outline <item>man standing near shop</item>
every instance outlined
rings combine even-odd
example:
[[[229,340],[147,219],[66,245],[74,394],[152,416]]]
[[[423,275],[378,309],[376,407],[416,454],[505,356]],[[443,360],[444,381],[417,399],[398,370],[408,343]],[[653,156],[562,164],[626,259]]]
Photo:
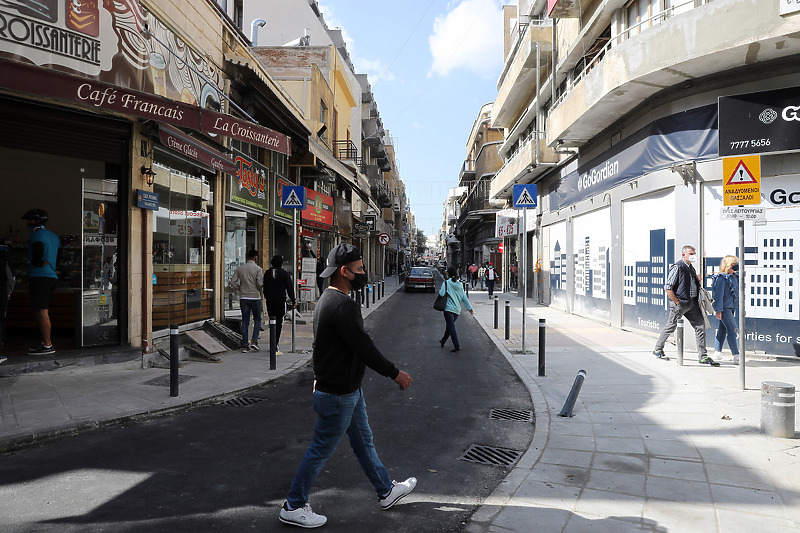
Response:
[[[360,306],[348,296],[351,290],[359,290],[367,284],[368,280],[359,250],[350,244],[342,243],[333,248],[327,257],[327,267],[322,273],[322,278],[330,278],[329,286],[318,301],[314,315],[313,367],[315,378],[313,405],[317,418],[312,440],[296,473],[286,500],[280,511],[280,521],[305,528],[321,527],[328,519],[313,512],[308,502],[310,488],[346,432],[351,447],[360,465],[375,489],[381,509],[387,510],[416,487],[416,479],[412,477],[401,483],[392,480],[378,456],[373,443],[373,435],[368,422],[365,401],[361,385],[367,366],[379,374],[393,379],[403,391],[411,385],[411,377],[384,358],[364,329]]]
[[[259,351],[258,339],[261,328],[262,314],[263,270],[255,263],[259,253],[255,250],[249,250],[246,255],[246,263],[239,265],[229,283],[230,287],[240,292],[242,352]],[[250,340],[249,331],[250,316],[252,313],[254,321],[253,327],[252,340]]]
[[[41,336],[41,341],[39,345],[28,350],[28,354],[35,355],[46,355],[56,353],[51,338],[51,323],[49,315],[49,309],[52,296],[58,280],[56,269],[57,256],[60,243],[56,234],[46,229],[45,225],[49,218],[47,211],[40,209],[29,209],[22,217],[26,222],[30,235],[28,243],[28,270],[31,308],[37,323]]]
[[[271,259],[271,268],[264,273],[264,291],[268,316],[276,318],[276,346],[279,345],[282,329],[282,325],[286,312],[286,301],[287,295],[292,304],[292,309],[296,309],[296,304],[295,293],[291,277],[286,270],[282,269],[283,261],[283,256],[277,255]],[[283,355],[278,346],[276,355]]]
[[[670,359],[663,351],[667,339],[676,328],[678,318],[682,316],[687,319],[695,331],[699,363],[714,366],[721,366],[719,363],[708,357],[706,345],[706,331],[703,313],[698,302],[698,297],[701,279],[692,265],[697,261],[696,249],[690,245],[686,245],[681,248],[682,259],[670,266],[665,289],[666,294],[671,302],[669,317],[657,341],[653,354],[659,359],[666,360]]]

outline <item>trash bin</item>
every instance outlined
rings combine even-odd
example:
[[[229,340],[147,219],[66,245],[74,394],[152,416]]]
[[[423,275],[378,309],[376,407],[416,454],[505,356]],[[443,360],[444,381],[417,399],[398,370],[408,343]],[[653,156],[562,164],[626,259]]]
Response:
[[[764,381],[761,385],[761,431],[770,436],[782,438],[794,438],[795,434],[795,386],[787,383],[771,381]]]

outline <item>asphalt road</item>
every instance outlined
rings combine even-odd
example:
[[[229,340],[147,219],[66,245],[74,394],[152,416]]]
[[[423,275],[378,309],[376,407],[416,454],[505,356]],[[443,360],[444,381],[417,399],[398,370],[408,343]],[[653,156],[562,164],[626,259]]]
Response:
[[[42,531],[186,532],[290,531],[296,529],[279,523],[278,513],[296,469],[311,438],[315,417],[311,405],[312,372],[309,366],[246,396],[263,400],[248,406],[213,405],[166,417],[68,438],[0,457],[0,521],[3,532]],[[441,313],[432,310],[433,294],[400,292],[366,318],[366,325],[381,351],[414,378],[411,388],[401,392],[395,383],[368,370],[363,386],[378,453],[395,480],[417,476],[418,488],[390,511],[381,511],[373,489],[360,469],[345,438],[311,490],[311,503],[315,511],[328,517],[324,531],[335,532],[455,532],[508,473],[508,468],[458,460],[471,444],[526,450],[533,436],[533,422],[490,420],[491,408],[533,409],[528,393],[511,368],[467,312],[456,322],[463,349],[455,355],[437,344],[445,326]],[[473,295],[485,299],[485,292]]]

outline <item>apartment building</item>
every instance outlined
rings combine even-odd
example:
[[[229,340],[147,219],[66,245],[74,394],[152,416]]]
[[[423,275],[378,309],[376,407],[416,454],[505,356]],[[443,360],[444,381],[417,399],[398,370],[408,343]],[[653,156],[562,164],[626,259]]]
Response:
[[[500,150],[504,163],[491,185],[492,199],[508,201],[514,183],[537,183],[539,196],[536,225],[526,233],[532,245],[528,266],[541,261],[540,284],[527,284],[540,301],[617,325],[657,333],[666,319],[667,310],[662,288],[667,269],[685,243],[697,246],[708,284],[723,255],[738,254],[737,222],[719,218],[723,204],[724,158],[760,154],[762,222],[745,224],[746,286],[748,349],[781,355],[800,355],[798,288],[800,275],[791,261],[799,251],[800,204],[789,199],[800,187],[797,132],[792,129],[800,94],[800,45],[794,37],[800,29],[800,8],[775,0],[648,0],[591,2],[521,1],[504,7],[505,60],[492,113],[493,125],[504,128],[505,138]]]
[[[313,157],[297,163],[305,168],[301,172],[301,183],[332,200],[336,217],[325,228],[314,222],[302,231],[305,244],[322,256],[337,242],[352,242],[363,250],[371,278],[383,278],[389,265],[396,265],[402,233],[397,230],[402,224],[386,213],[386,209],[396,212],[403,201],[401,188],[389,184],[400,179],[390,160],[389,149],[391,141],[382,125],[379,112],[366,75],[357,73],[347,49],[342,30],[328,26],[315,0],[236,0],[222,3],[225,10],[245,29],[250,28],[254,53],[262,64],[290,95],[310,124],[312,132],[308,147]],[[391,235],[389,245],[382,245],[378,237],[384,233]]]

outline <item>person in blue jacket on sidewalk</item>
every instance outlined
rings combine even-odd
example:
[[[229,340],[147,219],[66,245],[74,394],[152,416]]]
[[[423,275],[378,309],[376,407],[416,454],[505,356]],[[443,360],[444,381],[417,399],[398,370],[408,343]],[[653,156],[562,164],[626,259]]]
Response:
[[[715,359],[723,360],[722,347],[726,337],[733,356],[733,364],[739,364],[739,354],[737,338],[739,280],[738,275],[739,266],[737,257],[727,254],[720,263],[720,271],[713,278],[712,296],[714,300],[713,306],[716,318],[720,320],[715,339]]]
[[[446,307],[443,313],[446,324],[444,336],[440,341],[440,344],[443,348],[448,338],[452,338],[454,349],[450,351],[454,353],[460,351],[460,344],[455,326],[455,322],[460,315],[462,304],[468,309],[471,315],[474,315],[472,306],[465,292],[462,284],[458,278],[458,272],[456,268],[451,266],[447,270],[448,279],[444,280],[438,294],[443,295],[447,294],[447,300]]]

